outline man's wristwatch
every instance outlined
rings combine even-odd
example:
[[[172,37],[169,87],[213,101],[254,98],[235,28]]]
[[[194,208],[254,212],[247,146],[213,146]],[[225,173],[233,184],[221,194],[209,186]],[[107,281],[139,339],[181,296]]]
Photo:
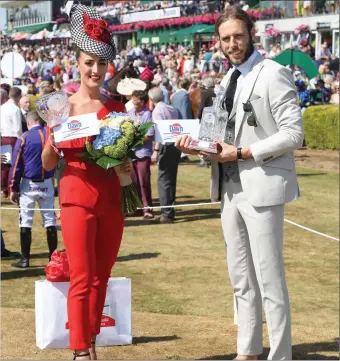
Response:
[[[242,155],[242,147],[238,147],[237,150],[237,160],[243,160]]]

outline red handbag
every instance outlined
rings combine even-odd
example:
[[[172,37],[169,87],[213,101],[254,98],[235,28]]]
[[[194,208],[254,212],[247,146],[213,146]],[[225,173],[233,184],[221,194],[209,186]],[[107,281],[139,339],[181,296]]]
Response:
[[[46,279],[51,282],[65,282],[70,281],[69,266],[66,251],[59,251],[55,250],[52,255],[51,257],[51,261],[45,266]]]

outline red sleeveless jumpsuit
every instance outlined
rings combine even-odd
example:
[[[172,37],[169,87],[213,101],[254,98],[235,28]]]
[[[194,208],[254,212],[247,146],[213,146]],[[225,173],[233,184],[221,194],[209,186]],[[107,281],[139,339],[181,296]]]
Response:
[[[63,151],[66,164],[60,184],[61,222],[63,238],[68,258],[70,270],[70,286],[68,294],[68,316],[70,332],[70,349],[75,350],[91,348],[91,336],[99,334],[100,330],[101,317],[105,300],[107,282],[119,251],[124,225],[124,217],[121,213],[121,202],[119,181],[114,171],[107,171],[97,165],[83,162],[75,154],[85,151],[85,137],[59,143],[57,148]],[[108,100],[102,108],[97,113],[98,119],[103,119],[111,111],[124,112],[125,108],[123,104],[114,100]]]

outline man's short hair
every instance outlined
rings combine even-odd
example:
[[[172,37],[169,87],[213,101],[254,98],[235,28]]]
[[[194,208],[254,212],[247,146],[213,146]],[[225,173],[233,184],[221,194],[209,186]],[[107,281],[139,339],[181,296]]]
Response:
[[[215,23],[215,32],[218,37],[219,37],[219,29],[222,24],[229,20],[239,20],[243,22],[246,26],[247,29],[250,36],[251,37],[254,26],[254,22],[246,11],[242,10],[239,6],[235,5],[234,6],[230,6],[223,10],[219,17],[218,18]]]
[[[147,92],[142,90],[136,90],[132,92],[132,97],[135,97],[142,101],[146,104],[149,99]]]
[[[161,82],[161,83],[164,87],[168,87],[170,84],[170,83],[169,79],[165,76],[163,76]]]
[[[42,124],[43,122],[42,118],[39,115],[36,111],[32,111],[27,113],[27,121],[34,121],[32,122]]]
[[[149,90],[148,95],[152,102],[155,103],[163,102],[164,100],[164,96],[162,90],[158,87],[154,87]]]
[[[186,78],[182,79],[179,82],[179,87],[184,89],[187,90],[188,90],[190,85],[190,81]]]
[[[12,87],[9,92],[9,97],[12,98],[21,97],[22,93],[21,89],[17,87]]]

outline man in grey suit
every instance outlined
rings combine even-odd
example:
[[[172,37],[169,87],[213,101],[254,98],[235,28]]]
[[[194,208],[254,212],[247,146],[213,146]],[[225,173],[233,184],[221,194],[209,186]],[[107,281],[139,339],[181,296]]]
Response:
[[[172,104],[175,109],[179,112],[180,119],[193,119],[192,103],[189,97],[189,93],[188,91],[190,84],[189,80],[187,79],[181,79],[179,82],[179,89],[175,94],[173,97]]]
[[[216,23],[216,32],[221,44],[221,49],[233,66],[221,83],[226,89],[225,96],[218,109],[218,114],[224,114],[225,129],[224,142],[219,141],[219,154],[199,152],[212,160],[211,175],[211,197],[213,201],[221,199],[221,217],[226,246],[229,275],[236,299],[238,312],[238,321],[237,360],[256,360],[262,352],[262,304],[265,312],[271,349],[267,359],[274,360],[292,360],[290,307],[285,278],[283,259],[283,238],[284,204],[298,198],[299,194],[293,151],[301,146],[304,137],[301,111],[297,103],[295,85],[290,71],[273,61],[264,59],[253,47],[252,35],[254,31],[254,25],[247,13],[236,7],[232,6],[223,11]],[[188,148],[190,137],[183,137],[176,142],[176,146],[185,153],[196,154]]]

